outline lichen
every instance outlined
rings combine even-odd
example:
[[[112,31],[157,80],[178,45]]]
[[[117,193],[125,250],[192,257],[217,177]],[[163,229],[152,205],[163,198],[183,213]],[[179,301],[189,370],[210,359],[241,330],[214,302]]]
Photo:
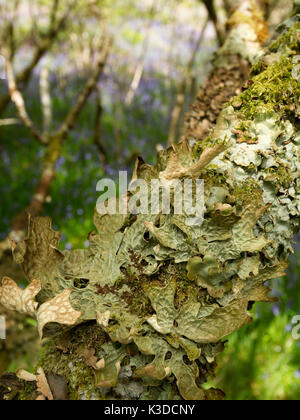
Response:
[[[255,32],[259,41],[262,42],[266,41],[268,34],[268,30],[267,23],[264,19],[261,11],[254,7],[253,7],[250,14],[243,13],[241,10],[237,10],[231,17],[227,22],[228,27],[233,27],[239,24],[246,24],[250,26]]]
[[[214,389],[206,390],[200,386],[214,369],[216,356],[223,348],[221,340],[250,321],[249,304],[257,301],[272,302],[266,282],[282,275],[287,266],[286,259],[292,251],[293,235],[300,228],[299,139],[299,81],[295,75],[295,51],[284,49],[275,57],[268,54],[263,58],[263,70],[248,82],[244,91],[224,109],[209,137],[197,144],[194,151],[185,141],[159,153],[157,165],[151,166],[138,159],[134,176],[150,184],[152,179],[160,179],[165,185],[175,179],[203,177],[205,181],[205,213],[201,224],[191,226],[187,221],[187,213],[176,214],[173,193],[170,214],[139,214],[131,218],[122,214],[95,214],[94,222],[97,230],[89,235],[90,246],[84,250],[58,251],[59,233],[52,231],[49,219],[35,218],[29,226],[29,234],[22,247],[22,265],[29,281],[39,278],[42,289],[37,300],[41,306],[68,290],[70,305],[78,316],[75,321],[78,325],[67,331],[58,317],[56,328],[48,328],[44,333],[54,338],[45,346],[40,363],[46,372],[62,375],[68,380],[70,399],[114,399],[125,395],[132,400],[151,396],[200,400],[223,398],[223,392]]]

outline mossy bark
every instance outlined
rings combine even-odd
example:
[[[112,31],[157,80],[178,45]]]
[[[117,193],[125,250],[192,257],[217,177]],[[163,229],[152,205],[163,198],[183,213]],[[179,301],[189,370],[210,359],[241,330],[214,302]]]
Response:
[[[186,138],[180,144],[159,153],[157,165],[152,167],[139,159],[135,169],[135,177],[149,182],[157,177],[167,184],[176,179],[201,177],[205,182],[205,218],[200,226],[188,226],[185,215],[133,216],[96,214],[94,221],[99,233],[92,233],[89,238],[91,244],[87,251],[57,252],[59,235],[52,231],[47,220],[34,220],[22,256],[22,264],[29,281],[40,279],[38,319],[46,304],[60,310],[58,300],[66,290],[70,290],[70,300],[78,325],[70,329],[48,323],[41,331],[46,336],[53,336],[46,344],[39,364],[44,370],[50,383],[52,374],[67,384],[66,399],[173,399],[202,400],[223,398],[223,392],[214,389],[206,390],[200,387],[214,371],[216,358],[224,347],[222,339],[252,320],[247,311],[255,301],[272,301],[266,282],[281,275],[287,266],[287,259],[292,251],[293,234],[300,229],[299,149],[300,145],[299,118],[299,57],[300,51],[299,14],[282,25],[282,33],[278,40],[256,61],[249,80],[243,91],[224,107],[207,138]],[[19,394],[21,398],[36,398],[36,390],[31,388]],[[231,51],[237,40],[231,38],[226,45]],[[51,320],[59,319],[51,312]],[[56,382],[52,380],[54,395]]]

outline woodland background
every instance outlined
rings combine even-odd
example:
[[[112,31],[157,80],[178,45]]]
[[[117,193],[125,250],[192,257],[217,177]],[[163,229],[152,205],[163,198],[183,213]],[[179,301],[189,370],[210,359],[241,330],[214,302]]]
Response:
[[[132,171],[135,158],[141,154],[148,163],[155,163],[156,148],[179,140],[185,113],[195,97],[209,70],[212,57],[222,40],[222,32],[226,22],[226,1],[168,0],[77,0],[0,0],[0,49],[11,53],[15,75],[19,75],[33,63],[28,79],[21,80],[20,85],[28,119],[21,119],[14,103],[10,99],[0,114],[0,241],[4,241],[11,230],[16,218],[29,203],[39,181],[47,148],[35,134],[35,128],[45,136],[58,129],[77,103],[77,97],[93,74],[108,33],[113,38],[105,68],[76,117],[73,130],[69,126],[55,165],[56,178],[51,181],[51,190],[44,200],[42,214],[52,217],[54,228],[63,232],[62,249],[87,247],[87,233],[93,229],[92,218],[97,197],[96,184],[102,177],[117,178],[119,170]],[[293,340],[291,319],[300,312],[300,260],[299,239],[295,237],[295,254],[292,258],[287,277],[276,280],[273,284],[273,295],[279,298],[278,303],[256,305],[253,310],[254,322],[231,336],[221,360],[217,376],[211,385],[226,389],[228,399],[300,399],[300,342]],[[0,371],[14,371],[21,367],[32,370],[36,361],[33,357],[37,344],[33,319],[11,319],[9,342],[0,348]],[[289,11],[290,2],[270,0],[269,7],[270,38],[274,35],[274,28]],[[0,105],[8,94],[7,81],[0,62]],[[5,252],[0,259],[0,274],[7,274]],[[34,58],[39,49],[43,52],[35,64]]]

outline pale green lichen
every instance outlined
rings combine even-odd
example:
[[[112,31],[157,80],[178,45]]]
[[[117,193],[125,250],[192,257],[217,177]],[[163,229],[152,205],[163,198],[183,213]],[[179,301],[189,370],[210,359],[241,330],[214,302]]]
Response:
[[[199,175],[205,179],[205,216],[202,224],[190,227],[186,222],[187,215],[174,214],[174,195],[171,200],[171,214],[139,215],[129,218],[125,215],[95,215],[94,221],[97,231],[89,235],[90,246],[87,250],[58,251],[59,234],[52,231],[50,220],[37,218],[30,222],[28,239],[19,247],[18,257],[29,280],[40,279],[43,291],[37,296],[40,303],[47,301],[66,289],[71,289],[71,305],[82,313],[77,326],[69,333],[60,325],[47,325],[43,333],[56,338],[46,348],[40,362],[45,370],[65,376],[69,382],[70,397],[74,399],[106,399],[126,397],[136,399],[151,398],[217,399],[223,396],[221,391],[201,389],[201,385],[214,368],[216,355],[224,348],[220,340],[249,322],[248,305],[254,301],[271,301],[266,281],[281,276],[287,266],[286,260],[292,249],[293,234],[300,227],[299,96],[299,81],[295,76],[295,50],[277,47],[277,57],[265,57],[261,68],[243,93],[224,109],[211,135],[196,147],[194,153],[187,143],[183,142],[159,153],[157,165],[151,166],[139,160],[134,174],[148,183],[154,178],[167,181],[178,176],[189,177],[189,168],[196,168],[203,155],[217,147],[219,155],[206,160],[206,165],[200,166]],[[92,347],[99,358],[105,360],[99,370],[88,365],[80,353],[85,346]],[[244,133],[246,142],[239,138],[240,132]],[[284,33],[281,38],[284,45],[287,38]]]

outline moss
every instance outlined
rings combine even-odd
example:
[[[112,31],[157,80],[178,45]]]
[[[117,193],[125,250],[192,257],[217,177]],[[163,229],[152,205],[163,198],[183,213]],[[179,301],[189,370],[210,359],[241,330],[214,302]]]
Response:
[[[211,135],[202,140],[198,142],[197,142],[193,150],[193,158],[195,159],[199,159],[203,151],[207,148],[211,148],[218,145],[222,145],[226,144],[226,142],[227,138],[216,138]]]
[[[207,303],[213,303],[213,297],[212,299],[206,290],[197,286],[189,280],[181,279],[176,280],[176,285],[177,285],[174,303],[176,308],[180,309],[184,303],[185,303],[189,300],[195,300],[202,303],[206,302]]]
[[[211,164],[210,165],[206,167],[201,175],[202,179],[204,179],[205,187],[209,190],[214,186],[218,187],[222,187],[226,188],[227,179],[226,175],[222,172],[220,170],[217,165]]]
[[[260,59],[255,63],[254,63],[250,71],[250,77],[253,77],[259,74],[265,70],[267,66],[263,61],[264,60]]]
[[[300,26],[300,22],[297,22],[294,26],[287,31],[270,45],[269,50],[271,52],[276,52],[280,50],[288,48],[288,49],[292,51],[296,51],[299,50],[300,37],[299,36]]]
[[[290,113],[294,108],[294,103],[299,103],[300,97],[300,85],[292,76],[293,65],[290,57],[285,57],[282,60],[271,65],[263,72],[253,78],[253,84],[238,97],[242,101],[242,105],[239,110],[239,117],[248,120],[252,120],[259,115],[266,113],[276,112],[280,116]]]
[[[126,269],[122,269],[124,276],[123,278],[120,278],[116,284],[116,289],[121,290],[125,284],[131,291],[123,291],[120,297],[128,307],[131,313],[135,314],[138,316],[145,316],[150,314],[152,310],[151,302],[150,301],[144,292],[143,288],[141,287],[141,283],[144,278],[145,281],[147,277],[143,275],[138,276],[132,271],[130,267],[126,267]]]
[[[291,183],[293,182],[293,176],[290,169],[282,165],[276,168],[269,168],[261,171],[266,174],[265,181],[269,181],[274,183],[277,187],[279,190],[279,186],[281,186],[285,188],[289,188]]]
[[[59,135],[51,137],[50,141],[44,161],[44,165],[46,166],[50,165],[50,166],[54,165],[57,160],[60,156],[61,154],[63,138]]]
[[[55,374],[60,375],[66,378],[68,382],[69,399],[72,400],[91,399],[96,396],[101,399],[100,391],[95,387],[95,378],[93,369],[86,364],[79,355],[74,352],[79,350],[82,344],[82,340],[86,339],[85,343],[85,347],[95,338],[94,334],[90,335],[92,330],[87,328],[85,324],[78,329],[83,332],[76,334],[72,341],[69,340],[69,348],[64,351],[58,349],[55,341],[51,340],[45,344],[42,353],[37,369],[41,365],[46,373],[51,372]],[[93,348],[99,348],[103,342],[93,342]],[[68,343],[68,338],[65,336],[65,342]],[[97,329],[95,325],[93,329]],[[60,341],[63,339],[60,336]]]
[[[19,392],[18,396],[18,400],[25,401],[25,400],[28,401],[35,400],[37,396],[36,387],[36,386],[35,382],[30,382],[22,381],[23,385],[23,389]]]
[[[264,113],[275,112],[281,116],[291,113],[299,102],[300,98],[300,84],[293,76],[293,56],[300,53],[300,23],[296,23],[295,25],[277,39],[270,47],[270,52],[277,52],[279,48],[285,50],[280,60],[267,65],[268,57],[255,63],[251,71],[252,80],[248,82],[247,89],[243,92],[230,103],[237,110],[239,118],[243,120],[253,120],[255,117]]]
[[[252,202],[256,200],[256,197],[260,198],[262,194],[262,190],[257,182],[250,178],[250,179],[245,182],[246,183],[239,184],[235,186],[232,192],[232,194],[235,198],[237,203],[244,206],[244,205]]]

